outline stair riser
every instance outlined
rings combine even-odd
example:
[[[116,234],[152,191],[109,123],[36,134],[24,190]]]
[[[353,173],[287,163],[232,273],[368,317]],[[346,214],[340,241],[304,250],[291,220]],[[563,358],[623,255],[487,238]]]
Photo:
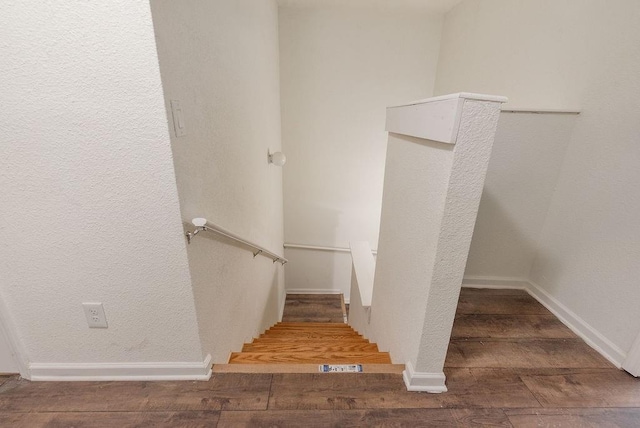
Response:
[[[348,327],[337,328],[333,327],[271,327],[268,331],[326,331],[347,332],[357,334],[354,330]]]
[[[365,364],[369,363],[376,364],[390,364],[391,362],[388,353],[329,353],[325,354],[311,353],[262,353],[245,352],[241,353],[232,353],[229,363],[232,364],[244,364],[242,363],[257,364],[290,363],[297,363],[338,364]]]
[[[268,345],[272,344],[277,345],[304,345],[315,346],[324,343],[329,343],[333,345],[366,345],[371,344],[368,340],[364,339],[353,338],[338,340],[324,341],[320,339],[308,339],[304,340],[288,338],[257,338],[250,344]]]
[[[324,331],[320,330],[268,330],[262,334],[267,335],[275,335],[279,336],[286,335],[312,334],[318,335],[333,336],[338,335],[343,336],[347,336],[360,337],[360,335],[352,331],[346,331],[328,330]]]
[[[349,325],[345,323],[338,323],[324,322],[326,323],[318,322],[312,322],[314,323],[306,322],[280,322],[276,324],[275,323],[274,327],[287,326],[298,326],[307,327],[310,325],[317,326],[336,327],[341,326],[345,326],[349,327]]]
[[[213,366],[213,373],[311,373],[318,374],[318,364],[217,364]],[[401,374],[405,369],[405,365],[391,364],[363,364],[363,373],[380,373]],[[340,376],[340,373],[327,373],[326,376]]]
[[[327,335],[311,333],[283,334],[278,333],[276,334],[264,334],[260,336],[261,339],[268,338],[280,338],[278,337],[287,338],[304,340],[317,339],[336,340],[351,339],[363,339],[363,336],[349,335]]]

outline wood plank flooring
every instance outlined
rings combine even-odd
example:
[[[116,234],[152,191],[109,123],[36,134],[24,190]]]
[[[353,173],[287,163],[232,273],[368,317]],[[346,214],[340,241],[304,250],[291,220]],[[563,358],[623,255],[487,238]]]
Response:
[[[23,427],[55,426],[126,427],[136,426],[279,427],[302,426],[306,427],[395,426],[420,427],[640,427],[640,381],[613,367],[598,355],[594,355],[580,345],[581,341],[551,319],[548,311],[523,292],[463,289],[446,369],[448,392],[441,394],[407,393],[400,373],[325,374],[313,373],[214,373],[209,382],[29,382],[16,377],[0,378],[0,426]],[[580,367],[567,358],[568,354],[586,364]],[[520,349],[538,349],[538,353],[530,354]]]
[[[327,295],[287,294],[285,304],[282,322],[317,322],[344,323],[342,294]]]

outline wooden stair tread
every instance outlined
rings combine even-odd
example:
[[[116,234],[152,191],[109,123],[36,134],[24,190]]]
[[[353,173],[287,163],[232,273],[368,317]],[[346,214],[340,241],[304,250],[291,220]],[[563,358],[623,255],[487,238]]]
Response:
[[[333,327],[334,326],[340,326],[349,328],[352,327],[348,324],[343,322],[279,322],[273,325],[276,326],[308,326],[312,325]]]
[[[339,328],[331,327],[296,327],[298,326],[292,327],[281,327],[275,326],[266,331],[326,331],[326,332],[330,331],[335,332],[349,333],[358,334],[354,330],[350,328],[338,327]]]
[[[279,333],[292,333],[303,332],[308,331],[313,333],[318,332],[332,333],[341,334],[358,334],[354,330],[346,328],[329,328],[319,327],[315,328],[293,327],[286,327],[280,328],[276,327],[272,327],[264,333],[270,332]]]
[[[215,364],[213,367],[213,373],[319,373],[319,364]],[[406,366],[399,364],[362,364],[363,368],[363,373],[381,373],[402,374]],[[341,375],[329,373],[328,375]]]
[[[317,328],[340,329],[347,329],[351,330],[352,328],[346,324],[330,323],[323,324],[317,323],[301,323],[297,324],[276,324],[270,328]]]
[[[291,347],[360,347],[368,349],[371,347],[377,347],[376,344],[363,341],[283,341],[272,341],[266,340],[264,341],[256,341],[244,344],[244,346],[254,345],[258,347],[273,347],[294,349]]]
[[[342,338],[356,337],[361,338],[360,334],[352,333],[340,333],[329,331],[330,332],[314,331],[299,331],[294,334],[294,333],[283,331],[268,331],[265,333],[260,335],[260,337],[286,337],[315,338],[332,337],[337,339]]]
[[[240,353],[232,353],[228,364],[238,364],[249,363],[253,364],[282,363],[306,363],[329,364],[363,364],[367,363],[390,364],[391,362],[388,352],[322,352],[272,353],[250,352],[242,352]]]
[[[324,322],[326,323],[318,322],[279,322],[274,325],[274,327],[280,326],[289,327],[300,327],[298,326],[307,327],[311,326],[332,327],[337,327],[352,328],[348,324],[344,323],[336,323]]]
[[[294,366],[305,372],[315,372],[320,364],[360,364],[390,366],[391,362],[389,354],[385,352],[379,352],[377,344],[371,343],[347,324],[335,323],[278,323],[250,343],[245,343],[241,352],[233,352],[229,359],[228,367],[240,365],[248,366],[245,372],[270,372],[264,369],[260,370],[255,367],[276,365],[273,372],[286,372],[286,367]]]
[[[329,342],[323,342],[319,343],[312,343],[300,344],[296,343],[276,344],[265,344],[257,343],[245,344],[242,349],[242,352],[272,352],[277,353],[292,352],[325,352],[329,353],[338,352],[378,352],[378,348],[376,344],[367,343],[341,344]]]
[[[251,343],[261,343],[266,344],[270,343],[279,344],[316,344],[320,343],[343,344],[370,344],[368,340],[361,337],[351,337],[334,340],[325,340],[318,338],[305,339],[286,337],[274,337],[269,336],[265,337],[257,338]]]

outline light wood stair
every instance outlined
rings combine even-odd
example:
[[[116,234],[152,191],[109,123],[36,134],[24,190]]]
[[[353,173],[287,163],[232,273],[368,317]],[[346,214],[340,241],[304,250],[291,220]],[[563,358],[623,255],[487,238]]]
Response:
[[[318,372],[318,364],[363,364],[363,372],[378,373],[400,373],[404,367],[403,365],[392,365],[388,352],[379,352],[377,345],[368,341],[346,324],[336,323],[299,323],[279,322],[250,343],[244,345],[242,351],[232,353],[228,365],[214,365],[214,372],[266,372],[270,373],[303,372]]]

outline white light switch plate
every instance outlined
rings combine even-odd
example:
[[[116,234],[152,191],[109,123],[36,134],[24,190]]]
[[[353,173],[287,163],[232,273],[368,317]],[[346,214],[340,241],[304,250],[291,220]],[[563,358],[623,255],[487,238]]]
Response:
[[[83,307],[89,328],[108,328],[106,317],[102,303],[82,303]]]

